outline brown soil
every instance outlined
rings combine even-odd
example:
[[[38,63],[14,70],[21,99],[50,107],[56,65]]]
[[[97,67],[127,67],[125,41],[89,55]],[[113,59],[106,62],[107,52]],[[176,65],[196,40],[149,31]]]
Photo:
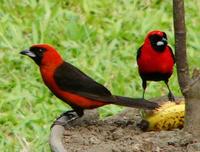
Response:
[[[122,113],[109,119],[103,120],[98,120],[97,112],[87,112],[86,116],[78,120],[66,128],[63,141],[65,148],[69,152],[196,152],[200,151],[200,143],[195,140],[190,134],[186,133],[179,129],[171,131],[149,132],[143,132],[137,128],[137,124],[141,119],[138,114],[138,110],[134,109],[127,109]]]

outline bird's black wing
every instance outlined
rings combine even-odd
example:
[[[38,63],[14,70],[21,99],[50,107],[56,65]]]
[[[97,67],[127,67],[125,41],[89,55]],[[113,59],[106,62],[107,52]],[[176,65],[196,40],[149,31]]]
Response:
[[[174,62],[175,63],[176,63],[175,58],[175,57],[172,50],[170,46],[168,46],[169,49]]]
[[[141,50],[142,46],[137,50],[137,58],[136,59],[138,60],[141,54]]]
[[[113,98],[110,91],[102,85],[98,83],[74,66],[66,62],[63,62],[56,70],[54,74],[54,78],[56,82],[60,89],[67,91],[83,96],[93,99],[98,100],[102,100],[103,97],[108,99],[112,97]]]
[[[66,62],[64,62],[55,70],[54,77],[56,83],[60,89],[85,97],[90,99],[111,103],[124,106],[142,108],[153,109],[159,107],[159,105],[155,103],[141,99],[133,98],[118,96],[113,96],[109,90],[102,85],[98,83],[88,76],[78,69],[72,65]]]

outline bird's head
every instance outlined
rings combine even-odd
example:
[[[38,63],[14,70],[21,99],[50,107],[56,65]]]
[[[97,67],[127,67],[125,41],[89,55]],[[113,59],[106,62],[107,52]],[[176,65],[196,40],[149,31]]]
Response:
[[[55,64],[53,63],[58,64],[63,61],[61,57],[58,52],[57,52],[55,48],[48,44],[34,44],[36,45],[32,45],[29,49],[21,51],[20,53],[24,55],[26,55],[33,59],[36,63],[36,64],[40,66],[42,65]]]
[[[154,30],[154,31],[149,32],[145,40],[145,42],[150,43],[153,48],[157,51],[160,52],[164,51],[164,50],[168,43],[167,41],[167,37],[166,33],[158,30]]]

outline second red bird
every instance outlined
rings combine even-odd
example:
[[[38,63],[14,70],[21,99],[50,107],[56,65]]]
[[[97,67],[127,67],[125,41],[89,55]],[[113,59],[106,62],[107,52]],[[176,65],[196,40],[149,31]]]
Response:
[[[137,54],[137,59],[138,69],[140,76],[142,80],[143,93],[143,97],[144,99],[145,90],[147,86],[147,81],[164,81],[169,91],[169,92],[168,96],[170,101],[175,101],[174,95],[172,93],[169,87],[168,83],[169,79],[173,72],[173,68],[175,63],[175,59],[172,50],[168,44],[167,40],[167,36],[166,33],[158,30],[156,30],[148,33],[142,46],[138,49]]]

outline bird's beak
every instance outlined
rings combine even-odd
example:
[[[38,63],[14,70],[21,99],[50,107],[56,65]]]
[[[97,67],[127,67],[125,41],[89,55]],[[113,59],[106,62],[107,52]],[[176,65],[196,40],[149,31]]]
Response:
[[[166,45],[167,43],[167,39],[166,38],[162,38],[162,40],[157,42],[156,45],[159,46]]]
[[[29,50],[24,50],[20,52],[20,54],[25,55],[26,55],[33,58],[37,56],[32,52]]]
[[[163,37],[162,40],[164,43],[167,43],[167,39]]]

